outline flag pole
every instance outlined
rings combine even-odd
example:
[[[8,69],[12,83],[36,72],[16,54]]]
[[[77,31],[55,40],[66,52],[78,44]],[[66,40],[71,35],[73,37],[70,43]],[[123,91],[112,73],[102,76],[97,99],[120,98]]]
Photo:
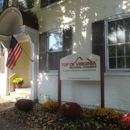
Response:
[[[23,48],[22,49],[26,55],[31,61],[32,63],[33,61],[28,55]]]

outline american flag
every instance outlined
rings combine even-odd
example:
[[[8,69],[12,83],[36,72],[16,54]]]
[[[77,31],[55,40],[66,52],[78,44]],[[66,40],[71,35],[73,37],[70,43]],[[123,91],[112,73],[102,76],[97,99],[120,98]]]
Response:
[[[14,37],[12,35],[12,38],[10,44],[10,49],[9,47],[7,62],[6,67],[10,68],[12,70],[16,64],[17,61],[22,52],[22,47],[21,47],[19,43],[18,45],[18,43]]]

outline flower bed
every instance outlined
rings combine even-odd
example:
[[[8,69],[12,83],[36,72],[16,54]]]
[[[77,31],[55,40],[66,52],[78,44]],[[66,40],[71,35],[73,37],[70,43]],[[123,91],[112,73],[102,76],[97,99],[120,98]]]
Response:
[[[33,109],[30,111],[26,112],[20,111],[16,108],[15,107],[4,111],[2,112],[0,112],[0,117],[6,119],[10,121],[8,122],[12,122],[15,124],[23,124],[24,127],[29,129],[33,128],[34,129],[39,129],[52,130],[56,129],[63,130],[129,130],[130,128],[130,114],[126,114],[120,115],[113,110],[108,109],[104,108],[98,109],[92,110],[94,109],[83,108],[82,111],[81,116],[78,118],[74,120],[69,118],[69,119],[62,118],[61,114],[58,112],[47,112],[43,110],[43,105],[36,103],[34,103]],[[108,119],[110,120],[104,121],[108,115],[109,117]],[[116,120],[114,119],[119,118],[115,121],[109,121],[112,119]],[[98,119],[99,115],[101,117],[100,120]],[[111,113],[109,116],[109,111]],[[105,118],[102,116],[105,115]],[[6,130],[6,125],[5,128]]]

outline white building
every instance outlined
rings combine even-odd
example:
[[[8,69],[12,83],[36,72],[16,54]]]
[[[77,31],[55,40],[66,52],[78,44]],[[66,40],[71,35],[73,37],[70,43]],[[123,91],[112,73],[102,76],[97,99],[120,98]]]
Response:
[[[129,111],[130,103],[129,95],[130,91],[130,61],[129,63],[130,55],[129,51],[130,47],[129,43],[130,37],[130,23],[130,9],[129,11],[130,4],[129,0],[121,1],[123,0],[115,0],[117,1],[109,0],[64,0],[56,2],[46,6],[47,3],[40,3],[39,0],[35,0],[35,6],[30,10],[37,15],[39,26],[40,42],[40,46],[36,45],[34,49],[39,48],[39,72],[34,74],[37,78],[36,79],[37,85],[34,87],[37,88],[37,92],[32,87],[32,92],[37,96],[39,100],[45,96],[45,95],[49,95],[51,100],[58,100],[58,78],[57,65],[54,64],[58,62],[58,56],[62,54],[64,55],[72,53],[79,53],[83,52],[89,54],[93,53],[98,55],[100,51],[104,51],[105,61],[104,83],[105,89],[105,107],[110,108]],[[62,103],[69,101],[76,102],[84,106],[93,107],[100,107],[100,82],[98,81],[94,82],[90,81],[71,81],[65,80],[61,82],[61,97]],[[52,46],[51,39],[58,37],[58,43]],[[66,35],[61,36],[62,31]],[[62,41],[62,37],[63,37],[63,45],[61,45]],[[34,70],[38,68],[38,66],[35,66]],[[70,29],[70,31],[67,30]]]

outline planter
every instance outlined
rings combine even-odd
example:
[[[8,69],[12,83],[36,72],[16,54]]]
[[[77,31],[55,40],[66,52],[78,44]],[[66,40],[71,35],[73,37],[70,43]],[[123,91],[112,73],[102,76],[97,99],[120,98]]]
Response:
[[[15,88],[22,88],[22,84],[15,84]]]

